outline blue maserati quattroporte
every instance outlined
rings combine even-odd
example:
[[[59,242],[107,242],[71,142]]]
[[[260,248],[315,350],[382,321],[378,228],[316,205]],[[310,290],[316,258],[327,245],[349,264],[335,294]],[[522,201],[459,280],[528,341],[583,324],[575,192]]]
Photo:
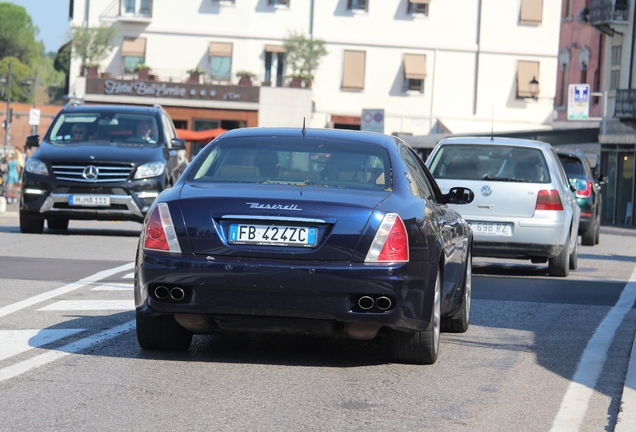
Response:
[[[141,233],[136,260],[135,295],[138,343],[145,350],[187,351],[195,334],[243,332],[270,332],[372,339],[379,335],[386,337],[391,356],[396,361],[421,364],[435,363],[439,353],[440,331],[465,332],[470,324],[472,232],[459,213],[446,205],[471,203],[475,194],[469,189],[459,186],[442,195],[433,177],[413,150],[398,137],[367,132],[301,128],[250,128],[231,130],[209,143],[196,157],[173,187],[162,192],[148,213]]]

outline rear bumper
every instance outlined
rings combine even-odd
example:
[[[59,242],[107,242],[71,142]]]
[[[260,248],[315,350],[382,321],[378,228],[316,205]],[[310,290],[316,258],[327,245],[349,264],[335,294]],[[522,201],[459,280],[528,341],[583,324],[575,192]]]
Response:
[[[530,259],[534,257],[540,257],[551,258],[556,256],[561,253],[565,245],[550,245],[531,243],[500,243],[480,241],[475,239],[473,249],[474,256],[501,258],[522,259]]]
[[[135,289],[135,301],[138,314],[194,314],[204,316],[206,320],[228,331],[255,331],[269,326],[284,332],[332,334],[344,323],[362,323],[422,331],[430,325],[435,280],[437,267],[426,262],[391,265],[316,262],[306,263],[228,258],[185,257],[159,253],[140,252]],[[361,311],[357,306],[357,299],[362,295],[391,297],[393,306],[388,310]],[[185,293],[184,300],[159,299],[155,293],[158,286],[182,288]]]

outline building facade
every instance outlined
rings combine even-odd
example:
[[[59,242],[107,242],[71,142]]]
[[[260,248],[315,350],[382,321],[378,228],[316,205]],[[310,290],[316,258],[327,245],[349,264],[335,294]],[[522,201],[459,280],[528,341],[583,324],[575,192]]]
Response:
[[[476,133],[547,129],[552,123],[558,59],[558,40],[562,15],[560,0],[319,0],[181,0],[177,9],[171,0],[74,0],[71,26],[116,25],[120,34],[115,47],[101,63],[96,77],[88,69],[82,70],[82,59],[72,57],[70,95],[90,103],[161,103],[173,117],[177,127],[192,130],[254,126],[299,126],[304,118],[310,127],[362,128],[379,126],[386,134],[425,135],[436,133]],[[310,82],[294,89],[285,55],[284,40],[292,31],[325,41],[327,52]],[[250,72],[253,89],[244,85],[237,72]],[[381,115],[364,118],[364,110],[377,110]],[[140,65],[151,68],[143,72]]]
[[[634,21],[635,5],[633,0],[589,0],[587,22],[604,36],[603,50],[606,54],[603,59],[602,89],[607,92],[607,106],[599,135],[599,142],[601,146],[601,173],[606,174],[608,182],[603,189],[603,206],[602,223],[626,226],[634,226],[634,203],[636,199],[635,169],[636,145],[636,76],[634,76],[636,27]]]

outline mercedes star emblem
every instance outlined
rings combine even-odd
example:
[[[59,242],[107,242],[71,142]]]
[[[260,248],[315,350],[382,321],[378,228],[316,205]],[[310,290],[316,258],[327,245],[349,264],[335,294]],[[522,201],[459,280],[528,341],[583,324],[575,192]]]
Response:
[[[85,179],[90,180],[96,180],[98,177],[99,171],[97,167],[93,165],[89,165],[84,168],[84,169],[82,174]],[[482,192],[483,194],[483,189]]]

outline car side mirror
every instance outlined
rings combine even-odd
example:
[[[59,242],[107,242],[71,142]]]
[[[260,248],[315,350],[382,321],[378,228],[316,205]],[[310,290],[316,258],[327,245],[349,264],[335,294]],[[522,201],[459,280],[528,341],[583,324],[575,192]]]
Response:
[[[467,188],[463,187],[452,187],[448,193],[443,195],[444,203],[449,204],[467,204],[471,203],[474,199],[474,195],[473,191]]]
[[[172,138],[171,143],[171,149],[174,150],[185,150],[186,148],[186,141],[182,139],[178,138]]]
[[[602,174],[599,174],[597,178],[597,182],[601,185],[603,185],[607,183],[607,176]]]
[[[26,141],[26,147],[39,147],[39,134],[34,134],[36,135],[31,135],[27,136]]]

